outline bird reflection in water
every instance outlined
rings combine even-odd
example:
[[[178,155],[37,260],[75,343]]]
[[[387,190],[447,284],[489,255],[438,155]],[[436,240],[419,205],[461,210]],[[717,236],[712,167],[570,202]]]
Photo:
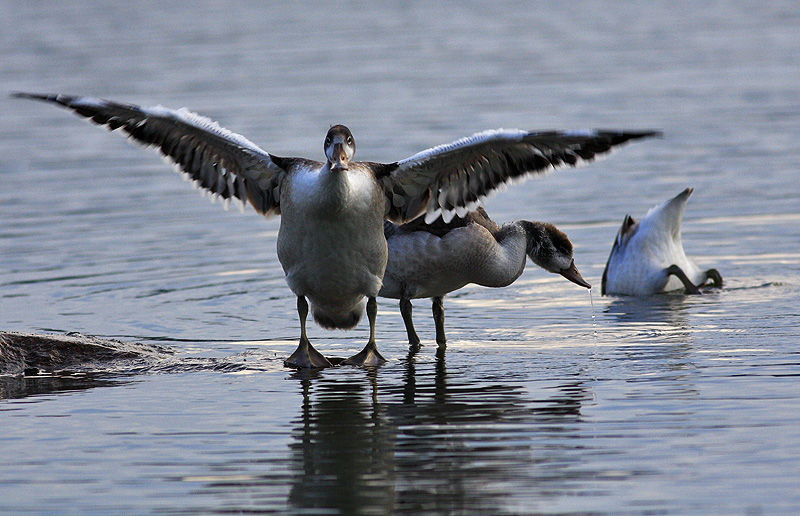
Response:
[[[328,510],[343,514],[423,513],[440,514],[464,513],[477,514],[501,514],[514,512],[506,503],[521,492],[535,499],[554,487],[553,482],[564,484],[570,463],[580,462],[580,455],[566,434],[580,426],[582,401],[592,398],[582,380],[554,386],[556,394],[543,400],[529,400],[523,387],[485,380],[469,368],[459,367],[453,374],[447,371],[445,346],[438,347],[434,361],[420,357],[418,347],[412,346],[403,365],[402,376],[394,382],[390,368],[359,370],[347,375],[301,371],[292,376],[300,382],[304,402],[292,433],[291,455],[292,485],[288,501],[297,512]],[[560,463],[558,474],[549,473],[546,466],[552,461]],[[538,456],[546,446],[546,455]]]
[[[361,514],[361,508],[370,507],[382,513],[391,513],[394,505],[394,491],[391,482],[395,435],[395,429],[386,418],[377,397],[376,369],[367,369],[354,381],[327,381],[318,372],[300,370],[292,376],[299,379],[303,394],[303,403],[301,413],[292,432],[295,442],[290,445],[293,479],[288,501],[291,506],[299,508],[337,508],[340,514]]]

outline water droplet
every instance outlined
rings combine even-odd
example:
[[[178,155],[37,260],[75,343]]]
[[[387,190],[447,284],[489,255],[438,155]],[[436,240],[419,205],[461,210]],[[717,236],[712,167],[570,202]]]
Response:
[[[593,333],[596,345],[598,336],[596,325],[596,319],[593,302],[592,290],[590,287],[589,291],[591,310],[591,314]]]

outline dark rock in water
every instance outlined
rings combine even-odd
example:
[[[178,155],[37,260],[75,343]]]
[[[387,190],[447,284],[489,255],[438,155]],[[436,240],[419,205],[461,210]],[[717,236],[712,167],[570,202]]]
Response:
[[[131,381],[134,375],[145,374],[205,371],[227,372],[283,370],[283,360],[274,353],[261,350],[248,350],[231,356],[218,358],[191,357],[181,356],[172,348],[156,345],[109,340],[73,333],[65,335],[6,332],[0,331],[0,399],[20,398],[35,395],[89,389],[95,387],[117,385],[122,381]]]
[[[114,364],[113,369],[122,369],[131,370],[175,354],[169,348],[157,346],[109,340],[78,334],[63,335],[9,332],[0,332],[0,375],[24,376],[33,376],[43,373],[55,373],[64,371],[81,372],[108,370],[110,364]]]

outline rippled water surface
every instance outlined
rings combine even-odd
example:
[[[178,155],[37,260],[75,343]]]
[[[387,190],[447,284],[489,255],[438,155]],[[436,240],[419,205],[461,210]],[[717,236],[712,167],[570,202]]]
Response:
[[[9,2],[0,11],[0,330],[86,334],[166,348],[172,352],[147,366],[0,378],[0,514],[705,514],[792,515],[800,512],[800,43],[800,9],[796,2],[650,3],[554,2],[433,3],[421,2],[235,3],[205,1],[172,8],[160,2]],[[187,106],[240,133],[274,154],[322,157],[322,139],[330,123],[345,123],[353,130],[362,160],[391,161],[486,128],[657,128],[665,137],[629,145],[597,164],[526,181],[485,203],[495,220],[531,219],[553,222],[571,236],[579,269],[595,287],[592,294],[533,266],[505,290],[468,287],[446,298],[448,347],[437,352],[428,300],[414,302],[422,349],[410,351],[395,300],[379,300],[378,345],[390,362],[378,369],[336,368],[310,374],[282,368],[299,334],[294,297],[286,285],[274,248],[279,221],[210,204],[155,156],[49,106],[8,98],[13,90],[87,94],[148,105]],[[718,267],[726,287],[694,298],[675,294],[636,299],[599,296],[600,276],[623,215],[637,216],[689,186],[695,188],[684,219],[683,245],[702,267]],[[310,338],[327,355],[346,357],[363,347],[368,333],[364,322],[353,332],[328,332],[311,325]]]

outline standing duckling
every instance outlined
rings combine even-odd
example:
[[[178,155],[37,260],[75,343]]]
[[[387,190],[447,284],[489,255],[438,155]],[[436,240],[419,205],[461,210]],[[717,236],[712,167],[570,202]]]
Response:
[[[428,224],[421,218],[399,226],[387,221],[383,224],[389,252],[388,262],[379,296],[398,299],[410,344],[417,345],[420,340],[413,326],[411,299],[431,297],[437,344],[445,345],[443,297],[447,294],[471,283],[489,287],[505,287],[514,282],[524,271],[528,255],[539,266],[586,288],[592,288],[581,276],[574,263],[572,244],[565,234],[551,224],[527,221],[517,221],[500,226],[491,220],[483,207],[446,223],[440,219]]]
[[[602,279],[601,294],[636,295],[646,295],[684,288],[687,294],[701,294],[699,287],[705,286],[709,279],[717,289],[722,286],[722,277],[716,269],[700,270],[694,262],[686,257],[681,240],[681,224],[685,206],[693,189],[687,188],[675,197],[651,209],[640,222],[636,222],[629,214],[625,217],[613,245]]]

